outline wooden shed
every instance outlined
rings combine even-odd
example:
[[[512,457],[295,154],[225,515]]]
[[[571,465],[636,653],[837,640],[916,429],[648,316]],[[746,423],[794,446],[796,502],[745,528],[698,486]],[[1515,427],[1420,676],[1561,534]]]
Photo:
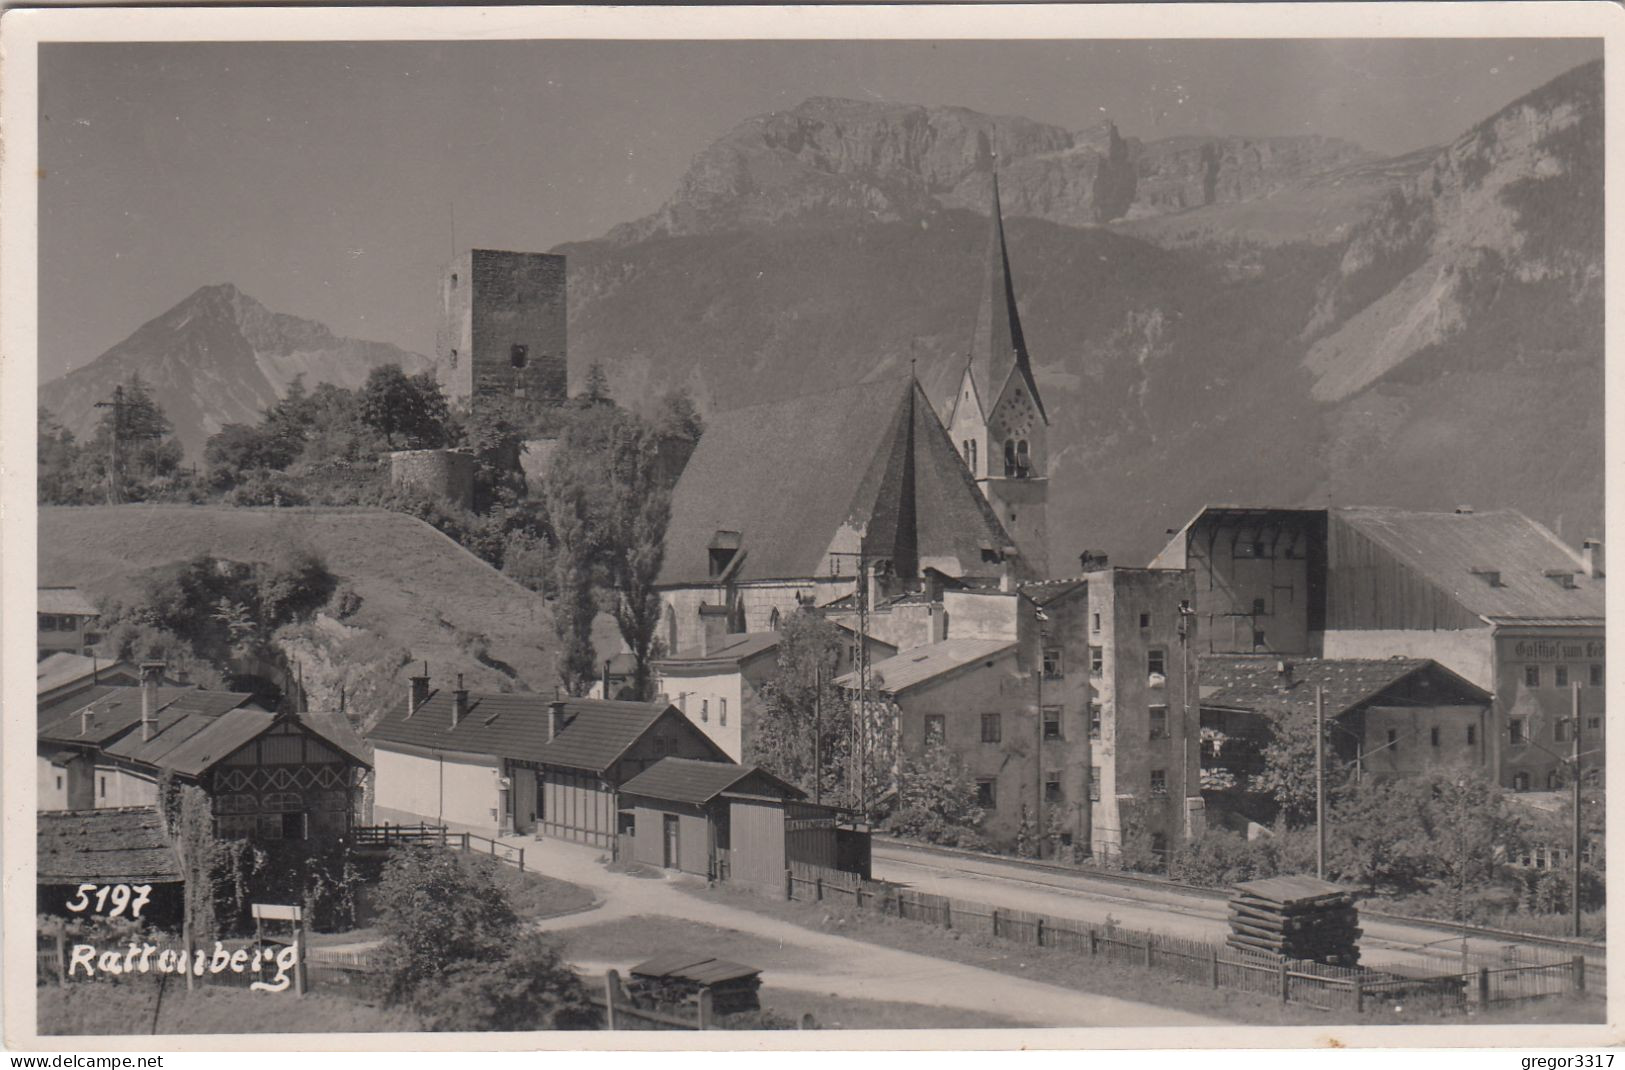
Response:
[[[787,860],[787,807],[804,799],[804,792],[757,767],[667,757],[621,787],[621,803],[625,843],[622,855],[643,863],[721,880],[777,890],[782,888]]]
[[[661,1009],[668,1009],[695,1001],[703,991],[710,991],[713,1011],[724,1014],[759,1009],[760,969],[701,953],[676,952],[663,954],[630,969],[629,991],[635,1001]]]

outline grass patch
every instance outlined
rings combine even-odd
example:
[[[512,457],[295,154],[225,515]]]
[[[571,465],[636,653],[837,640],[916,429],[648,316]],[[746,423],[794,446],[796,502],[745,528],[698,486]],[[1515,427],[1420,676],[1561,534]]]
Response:
[[[694,951],[763,969],[814,970],[841,966],[839,962],[820,952],[728,928],[666,916],[639,915],[618,920],[560,930],[551,934],[565,959],[606,962],[617,968],[629,967],[666,951]]]
[[[158,1004],[159,985],[155,979],[138,984],[88,983],[38,988],[38,1030],[41,1035],[102,1035],[391,1032],[421,1031],[417,1018],[404,1010],[383,1009],[323,992],[319,996],[302,999],[289,993],[266,993],[206,985],[187,992],[182,981],[170,979]]]
[[[1023,1028],[1030,1024],[987,1012],[904,1002],[856,999],[837,995],[786,989],[769,991],[764,987],[762,1001],[765,1009],[799,1021],[804,1014],[811,1014],[819,1029],[935,1029],[958,1028]]]
[[[571,913],[589,908],[598,902],[596,895],[588,888],[531,870],[520,871],[515,867],[488,857],[459,851],[459,858],[464,865],[489,872],[496,885],[507,895],[514,910],[522,919],[537,920]]]

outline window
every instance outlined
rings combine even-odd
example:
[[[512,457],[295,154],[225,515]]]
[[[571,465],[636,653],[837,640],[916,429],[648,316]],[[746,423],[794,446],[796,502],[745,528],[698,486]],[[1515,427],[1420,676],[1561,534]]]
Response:
[[[63,778],[60,774],[55,776],[55,785],[57,790],[61,790],[63,786]]]
[[[1510,743],[1513,745],[1521,745],[1525,742],[1524,735],[1524,723],[1522,718],[1514,718],[1509,720],[1509,731]]]
[[[727,703],[725,698],[719,700],[719,724],[726,727],[727,721]]]
[[[1006,477],[1014,477],[1016,474],[1016,456],[1014,440],[1007,439],[1004,444],[1005,472]]]
[[[943,714],[927,714],[924,718],[924,727],[923,739],[926,745],[945,742],[945,719]]]
[[[708,722],[709,716],[709,704],[708,699],[702,699],[701,704],[700,714],[702,722]]]
[[[1587,730],[1599,730],[1601,727],[1601,717],[1588,717],[1586,723]]]
[[[1520,792],[1528,791],[1530,782],[1529,775],[1525,772],[1519,772],[1514,774],[1513,779],[1513,790]]]
[[[1153,853],[1158,856],[1164,856],[1167,852],[1167,838],[1165,833],[1159,832],[1153,832],[1151,838],[1151,849]]]
[[[1047,774],[1044,789],[1044,802],[1049,803],[1058,803],[1062,801],[1060,773],[1056,771],[1052,771]]]
[[[1569,686],[1569,679],[1568,668],[1565,664],[1554,667],[1554,683],[1556,687],[1562,688]]]
[[[996,743],[1001,741],[1001,715],[997,713],[982,713],[981,718],[981,743]]]
[[[1254,649],[1266,648],[1267,646],[1265,631],[1256,629],[1253,632],[1253,637],[1252,641]]]
[[[1570,719],[1564,718],[1559,718],[1554,723],[1554,742],[1566,742],[1571,738],[1570,727]]]
[[[1389,729],[1386,734],[1388,750],[1389,749],[1397,753],[1397,746],[1398,740],[1397,731],[1393,729]]]
[[[1042,738],[1047,741],[1062,739],[1062,707],[1056,706],[1051,706],[1043,708]]]
[[[1101,798],[1100,780],[1101,766],[1091,766],[1088,788],[1088,796],[1091,801],[1099,801]]]
[[[1168,738],[1167,709],[1166,705],[1152,705],[1149,710],[1149,738],[1155,740]]]
[[[101,776],[99,779],[99,793],[100,797],[105,799],[107,796],[107,780],[106,776]]]
[[[977,784],[977,803],[981,808],[989,810],[996,808],[996,781],[992,779],[978,779]]]
[[[776,632],[780,630],[781,624],[781,617],[778,609],[776,608],[771,611],[768,623],[769,630]]]
[[[1149,629],[1151,625],[1151,614],[1143,612],[1139,614],[1139,627],[1142,629]]]
[[[1102,722],[1102,708],[1100,702],[1090,702],[1089,707],[1089,724],[1088,733],[1090,739],[1097,739],[1101,738]]]
[[[1043,674],[1046,678],[1055,679],[1063,676],[1062,650],[1058,648],[1048,648],[1043,651]]]
[[[1525,685],[1532,688],[1540,686],[1540,670],[1539,666],[1533,665],[1527,665],[1524,673],[1525,681]]]
[[[1468,745],[1476,745],[1476,725],[1466,725],[1466,741]]]
[[[1430,744],[1434,747],[1439,747],[1441,743],[1440,730],[1439,726],[1435,726],[1430,729]]]
[[[1103,648],[1100,646],[1090,646],[1090,676],[1098,677],[1103,674]]]
[[[1019,440],[1016,445],[1016,478],[1028,478],[1030,471],[1031,463],[1028,444],[1027,440]]]
[[[1253,615],[1267,615],[1267,606],[1266,599],[1262,597],[1254,597],[1252,605],[1252,611]]]
[[[1164,650],[1155,649],[1148,651],[1148,673],[1152,675],[1166,675],[1166,656]]]
[[[528,346],[523,344],[513,344],[510,350],[510,361],[512,368],[521,369],[525,368],[528,362]]]
[[[1101,629],[1101,615],[1097,612],[1092,615],[1092,631],[1098,633]]]
[[[977,469],[977,443],[973,440],[968,443],[969,449],[968,458],[970,467],[973,472]]]
[[[1603,668],[1602,664],[1594,664],[1589,667],[1589,682],[1591,687],[1602,687],[1604,683]]]
[[[1150,791],[1152,795],[1167,795],[1167,788],[1166,771],[1162,769],[1152,769],[1150,773]]]

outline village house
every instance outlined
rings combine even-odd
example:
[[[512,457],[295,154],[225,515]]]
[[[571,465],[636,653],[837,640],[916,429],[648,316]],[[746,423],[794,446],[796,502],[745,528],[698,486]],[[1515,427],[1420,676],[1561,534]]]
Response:
[[[140,915],[152,925],[177,925],[182,918],[184,881],[179,858],[156,805],[83,810],[41,811],[36,818],[36,902],[38,913],[73,919],[83,914],[68,907],[83,900],[82,884],[98,887],[111,885],[148,886]]]
[[[82,655],[101,638],[94,629],[100,611],[75,587],[49,586],[37,588],[37,649],[41,657],[61,650]]]
[[[1491,694],[1429,659],[1295,659],[1281,656],[1211,655],[1200,658],[1201,725],[1204,731],[1203,770],[1222,770],[1237,780],[1234,789],[1207,789],[1210,815],[1216,809],[1268,824],[1273,816],[1273,804],[1265,804],[1249,791],[1249,780],[1263,769],[1262,752],[1281,717],[1314,715],[1318,689],[1329,729],[1328,766],[1354,776],[1407,777],[1440,767],[1492,769]]]
[[[180,783],[200,786],[211,798],[217,835],[227,838],[324,839],[344,835],[356,823],[367,762],[296,714],[270,712],[255,705],[248,694],[161,686],[162,663],[143,663],[139,687],[97,686],[51,705],[38,728],[38,805],[40,810],[83,810],[156,805],[160,779],[167,775]]]
[[[676,706],[735,761],[746,761],[757,721],[763,711],[763,691],[777,673],[781,633],[777,631],[727,634],[716,628],[701,634],[701,648],[686,654],[661,659],[653,665],[656,693]],[[857,636],[839,624],[845,635],[835,673],[845,673],[855,661]],[[871,660],[889,657],[897,653],[896,647],[871,637],[867,643]]]
[[[46,656],[36,663],[36,705],[42,710],[95,686],[102,685],[135,686],[140,682],[139,670],[134,664],[63,651],[59,651]],[[177,678],[165,677],[161,682],[168,686],[184,685],[187,681]]]
[[[1577,552],[1541,525],[1513,510],[1430,512],[1371,507],[1300,509],[1212,506],[1203,509],[1177,533],[1153,564],[1192,571],[1204,654],[1262,653],[1334,659],[1430,658],[1493,696],[1488,758],[1502,786],[1521,792],[1555,786],[1578,727],[1594,755],[1587,764],[1601,765],[1605,730],[1605,590],[1602,543],[1591,539]],[[1582,687],[1581,723],[1573,725],[1571,688]]]
[[[617,835],[616,794],[623,783],[666,756],[725,762],[728,755],[669,703],[550,698],[538,694],[471,692],[463,688],[435,689],[425,674],[412,677],[407,699],[386,714],[370,734],[376,767],[375,816],[378,821],[429,822],[492,830],[498,834],[535,833],[613,849]]]
[[[775,622],[804,606],[825,607],[853,600],[861,581],[868,607],[896,607],[900,596],[922,593],[924,606],[937,602],[939,580],[995,581],[1007,571],[1026,581],[1047,576],[1047,418],[1022,334],[995,182],[985,275],[967,362],[945,422],[911,374],[714,414],[675,488],[659,589],[663,605],[663,637],[668,653],[682,654],[697,648],[708,625],[733,633],[773,631]],[[925,613],[896,612],[886,622],[916,628],[923,614],[927,630],[940,629]],[[911,642],[881,631],[872,632],[904,650]]]

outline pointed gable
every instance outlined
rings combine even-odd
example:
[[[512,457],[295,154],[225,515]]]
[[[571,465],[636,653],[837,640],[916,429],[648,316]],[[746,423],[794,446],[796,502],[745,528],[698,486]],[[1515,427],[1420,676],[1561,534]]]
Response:
[[[971,348],[969,367],[976,395],[988,416],[1003,395],[1012,377],[1019,377],[1024,383],[1045,422],[1047,418],[1031,367],[1020,321],[1007,249],[998,188],[998,176],[995,172],[992,183],[991,227],[986,256],[984,277]]]

